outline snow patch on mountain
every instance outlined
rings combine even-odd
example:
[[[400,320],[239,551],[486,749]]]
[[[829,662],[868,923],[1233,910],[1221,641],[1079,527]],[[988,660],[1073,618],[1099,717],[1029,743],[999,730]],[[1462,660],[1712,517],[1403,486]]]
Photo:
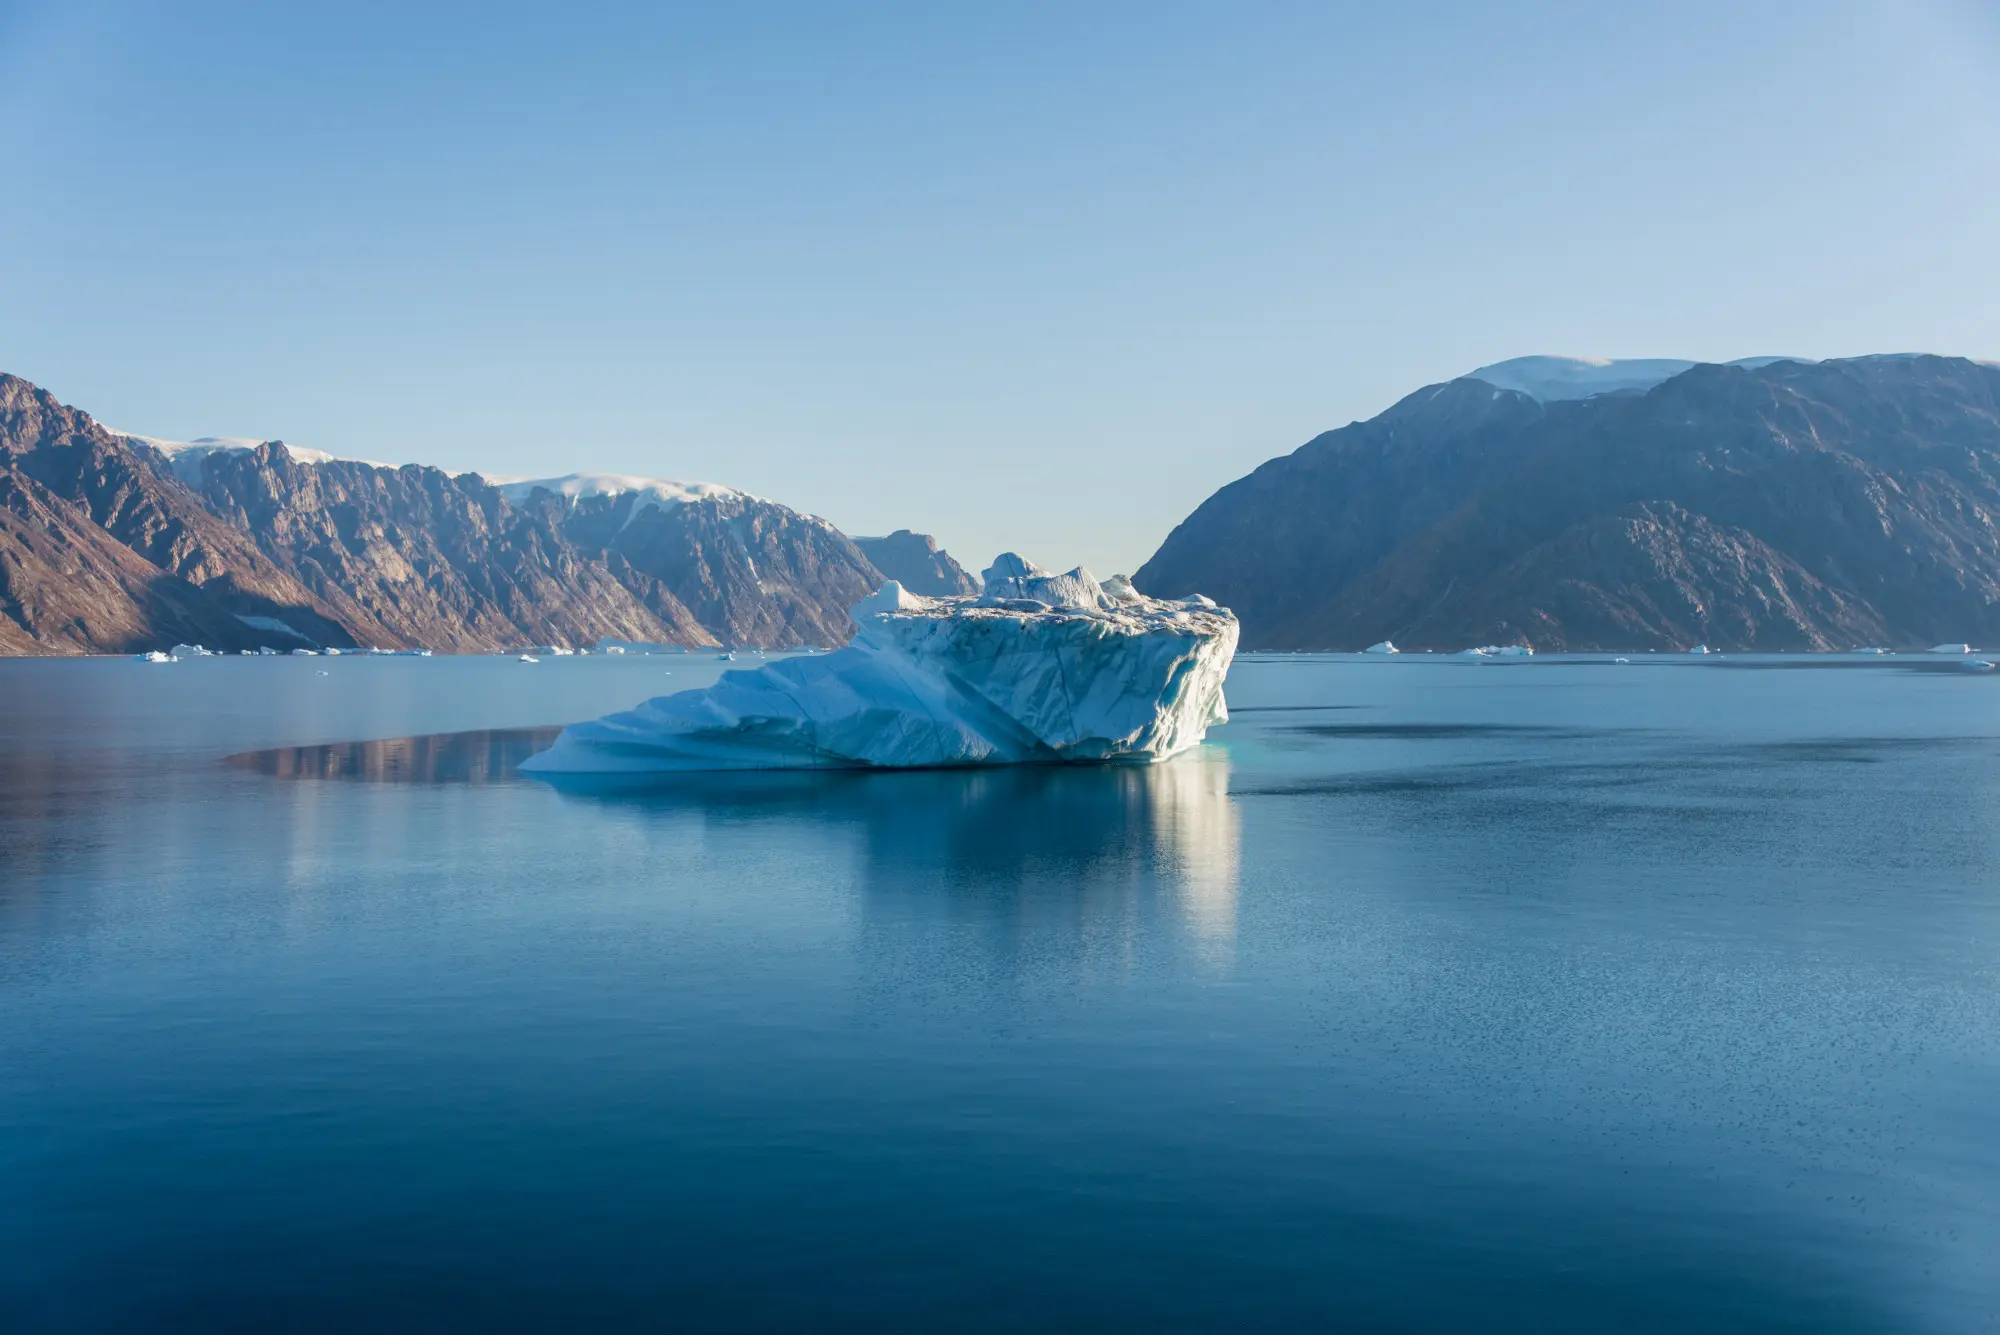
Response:
[[[738,489],[714,483],[673,480],[604,473],[579,472],[551,478],[527,478],[511,476],[483,475],[485,481],[495,486],[513,503],[524,502],[537,488],[547,490],[571,503],[590,497],[612,497],[635,492],[651,500],[670,505],[715,498],[757,499]]]
[[[1476,369],[1462,378],[1479,380],[1501,389],[1519,392],[1542,402],[1585,399],[1596,395],[1631,390],[1647,390],[1702,363],[1692,360],[1668,358],[1619,359],[1547,355],[1517,357]],[[1750,369],[1785,361],[1809,362],[1814,359],[1775,356],[1741,358],[1724,364]]]
[[[258,438],[230,437],[203,437],[188,441],[169,440],[126,432],[114,432],[125,439],[148,445],[166,455],[176,476],[190,486],[200,487],[202,479],[202,464],[207,457],[218,452],[242,453],[257,449],[267,442]],[[336,461],[356,462],[373,467],[394,467],[377,461],[358,459],[348,460],[325,451],[277,442],[294,461],[305,464],[317,464]]]

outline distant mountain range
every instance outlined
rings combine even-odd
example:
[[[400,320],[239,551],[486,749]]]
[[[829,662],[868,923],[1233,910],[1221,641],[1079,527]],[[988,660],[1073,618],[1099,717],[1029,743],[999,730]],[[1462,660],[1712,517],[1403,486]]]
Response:
[[[1517,358],[1417,391],[1375,418],[1326,433],[1221,489],[1175,529],[1133,582],[1152,596],[1207,595],[1238,613],[1246,648],[1355,649],[1386,638],[1416,650],[1518,642],[1542,649],[1816,649],[2000,642],[2000,366],[1915,354],[1816,362],[1770,357],[1717,366],[1670,359]],[[221,649],[372,645],[466,651],[611,639],[695,646],[835,645],[853,633],[846,609],[890,578],[932,595],[977,591],[978,582],[922,533],[851,539],[823,520],[725,486],[584,473],[546,479],[502,478],[342,459],[273,442],[221,439],[179,443],[117,433],[21,379],[0,374],[0,654],[127,652],[190,641]]]
[[[1830,649],[2000,640],[2000,367],[1956,358],[1900,354],[1820,362],[1761,357],[1730,365],[1535,357],[1500,363],[1413,393],[1377,417],[1328,432],[1221,489],[1177,527],[1133,581],[1155,597],[1204,593],[1238,612],[1247,648],[1356,649],[1387,638],[1408,649],[1523,642],[1540,649]]]
[[[853,632],[845,609],[893,577],[914,588],[976,589],[976,583],[927,537],[905,531],[860,545],[823,520],[728,487],[584,473],[551,479],[493,479],[413,465],[395,467],[252,440],[165,441],[117,433],[16,376],[0,375],[0,654],[128,652],[188,641],[217,649],[374,646],[476,651],[555,642],[585,646],[603,638],[672,644],[777,647],[842,644]]]

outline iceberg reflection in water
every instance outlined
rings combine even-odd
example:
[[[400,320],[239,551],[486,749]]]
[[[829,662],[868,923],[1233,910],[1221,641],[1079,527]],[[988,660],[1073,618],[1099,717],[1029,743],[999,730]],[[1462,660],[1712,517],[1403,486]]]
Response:
[[[1225,944],[1235,936],[1242,817],[1229,795],[1230,769],[1226,749],[1204,746],[1171,760],[1147,766],[1024,766],[892,771],[749,771],[633,776],[532,776],[566,797],[633,812],[729,821],[769,819],[859,829],[870,881],[877,887],[998,882],[1054,889],[1045,899],[1082,913],[1129,901],[1141,886],[1166,889],[1189,935],[1207,945]],[[278,748],[230,756],[229,764],[281,779],[476,785],[522,782],[521,762],[549,746],[562,729],[551,727],[490,730]]]
[[[1001,891],[1017,899],[1020,915],[1097,919],[1164,890],[1188,934],[1205,946],[1226,943],[1234,937],[1241,854],[1241,816],[1229,793],[1230,765],[1223,747],[1203,748],[1148,766],[1023,766],[891,771],[758,771],[651,776],[645,785],[588,776],[561,776],[549,784],[567,798],[661,819],[690,816],[717,823],[772,822],[829,826],[859,833],[858,859],[876,899]]]

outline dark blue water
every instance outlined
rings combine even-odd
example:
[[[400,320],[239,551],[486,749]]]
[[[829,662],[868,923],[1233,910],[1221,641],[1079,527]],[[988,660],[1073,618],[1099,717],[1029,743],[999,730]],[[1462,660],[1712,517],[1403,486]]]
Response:
[[[1149,1329],[1978,1331],[2000,1324],[2000,680],[1903,668],[1245,660],[1229,682],[1236,717],[1201,754],[1156,768],[695,780],[645,795],[564,794],[510,773],[549,725],[713,678],[713,660],[0,661],[0,1330]]]

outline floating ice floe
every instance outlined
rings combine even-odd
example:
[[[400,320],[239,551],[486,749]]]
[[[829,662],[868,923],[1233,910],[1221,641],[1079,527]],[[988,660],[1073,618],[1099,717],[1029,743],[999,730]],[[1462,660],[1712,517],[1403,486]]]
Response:
[[[151,663],[165,663],[177,661],[174,657],[163,651],[154,650],[143,653],[136,656],[137,661]]]
[[[1391,641],[1385,640],[1368,647],[1364,652],[1368,654],[1389,655],[1397,654],[1401,652]]]
[[[177,659],[184,658],[213,656],[211,652],[199,644],[177,644],[168,651],[170,657]]]
[[[566,728],[553,747],[523,764],[524,771],[546,775],[754,769],[895,768],[1050,763],[1153,761],[1196,746],[1210,725],[1227,720],[1222,685],[1239,637],[1235,616],[1202,596],[1177,601],[1146,598],[1120,576],[1100,584],[1081,568],[1055,576],[1007,553],[987,572],[985,594],[924,598],[891,581],[851,610],[859,630],[849,648],[724,673],[716,686],[655,698],[627,712]]]
[[[1995,672],[1996,666],[1993,662],[1982,660],[1967,660],[1959,665],[1962,670],[1975,673]]]
[[[1972,652],[1971,646],[1964,643],[1947,643],[1934,646],[1927,652],[1938,654],[1968,654]]]
[[[529,654],[523,654],[519,655],[518,661],[532,664],[539,663],[540,659]]]
[[[1687,650],[1687,654],[1702,656],[1709,655],[1712,651],[1704,644],[1699,644]]]

